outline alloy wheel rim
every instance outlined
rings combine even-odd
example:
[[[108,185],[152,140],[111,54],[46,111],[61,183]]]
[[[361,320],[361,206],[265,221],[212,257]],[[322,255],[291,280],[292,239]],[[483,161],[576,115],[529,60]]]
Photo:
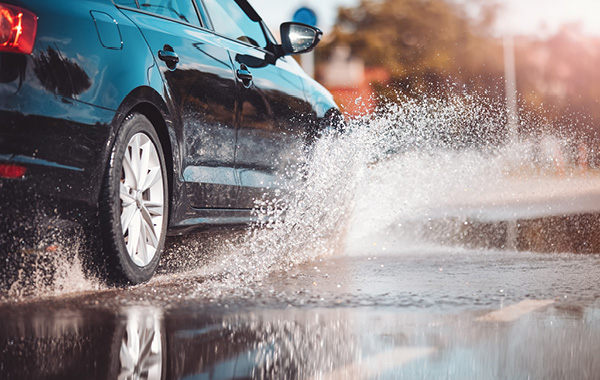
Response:
[[[137,266],[145,267],[153,260],[157,252],[161,237],[164,218],[164,194],[162,170],[160,158],[154,144],[146,134],[139,132],[131,137],[124,154],[119,193],[121,202],[121,213],[120,218],[123,235],[129,257]]]
[[[140,313],[132,313],[128,318],[125,331],[121,341],[119,354],[120,364],[120,371],[117,380],[134,380],[138,379],[159,380],[162,378],[162,371],[163,355],[161,329],[158,321],[150,315],[144,315]]]

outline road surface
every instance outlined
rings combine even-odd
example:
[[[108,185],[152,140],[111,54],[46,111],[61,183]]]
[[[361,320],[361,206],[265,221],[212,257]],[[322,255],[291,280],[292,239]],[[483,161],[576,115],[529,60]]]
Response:
[[[383,163],[366,174],[371,180],[359,183],[352,210],[336,208],[335,238],[326,245],[316,233],[325,229],[333,209],[320,216],[323,225],[306,233],[307,225],[283,231],[208,230],[186,237],[171,238],[158,276],[146,284],[123,289],[108,288],[82,275],[75,258],[56,259],[48,269],[36,253],[14,284],[2,292],[0,307],[0,379],[113,379],[118,378],[185,379],[600,379],[600,288],[600,243],[600,180],[590,173],[521,178],[511,172],[494,181],[471,175],[463,182],[443,164],[429,182],[419,179],[420,188],[396,186],[392,181],[378,181],[380,171],[390,173]],[[406,172],[402,180],[411,183]]]

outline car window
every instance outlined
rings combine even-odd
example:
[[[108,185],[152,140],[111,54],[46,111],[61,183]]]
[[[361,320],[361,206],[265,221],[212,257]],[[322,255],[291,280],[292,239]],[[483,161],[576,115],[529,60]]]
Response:
[[[194,5],[192,0],[139,0],[141,10],[143,10],[171,18],[197,26],[200,26],[200,22]]]
[[[135,0],[113,0],[114,3],[120,5],[129,7],[134,8],[138,8],[137,3]]]
[[[218,33],[227,37],[247,43],[256,46],[263,48],[267,47],[267,41],[261,26],[259,22],[252,20],[236,2],[235,0],[203,0],[213,25],[214,30]]]

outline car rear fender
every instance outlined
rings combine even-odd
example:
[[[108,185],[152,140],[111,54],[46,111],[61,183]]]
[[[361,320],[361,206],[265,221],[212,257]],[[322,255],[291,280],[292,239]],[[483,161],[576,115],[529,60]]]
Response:
[[[148,86],[143,86],[135,89],[130,93],[120,105],[112,123],[116,132],[112,135],[112,139],[108,145],[111,150],[114,143],[114,139],[118,132],[118,129],[129,114],[136,112],[140,113],[147,117],[153,125],[159,137],[163,151],[167,168],[167,172],[169,187],[169,194],[171,206],[169,210],[171,214],[176,211],[181,207],[184,200],[178,195],[184,193],[181,191],[174,191],[183,185],[178,173],[181,173],[181,149],[176,142],[182,140],[176,136],[179,130],[173,127],[173,122],[169,108],[162,97],[155,89]]]

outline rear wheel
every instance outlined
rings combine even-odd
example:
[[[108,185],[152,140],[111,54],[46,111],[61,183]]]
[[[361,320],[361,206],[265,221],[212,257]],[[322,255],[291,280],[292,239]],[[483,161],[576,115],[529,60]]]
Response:
[[[159,139],[150,121],[144,116],[138,113],[133,113],[126,118],[120,129],[112,151],[112,155],[105,178],[101,202],[101,217],[108,274],[108,278],[118,283],[131,283],[135,284],[149,280],[155,272],[163,249],[166,232],[168,211],[168,193],[166,167]]]

